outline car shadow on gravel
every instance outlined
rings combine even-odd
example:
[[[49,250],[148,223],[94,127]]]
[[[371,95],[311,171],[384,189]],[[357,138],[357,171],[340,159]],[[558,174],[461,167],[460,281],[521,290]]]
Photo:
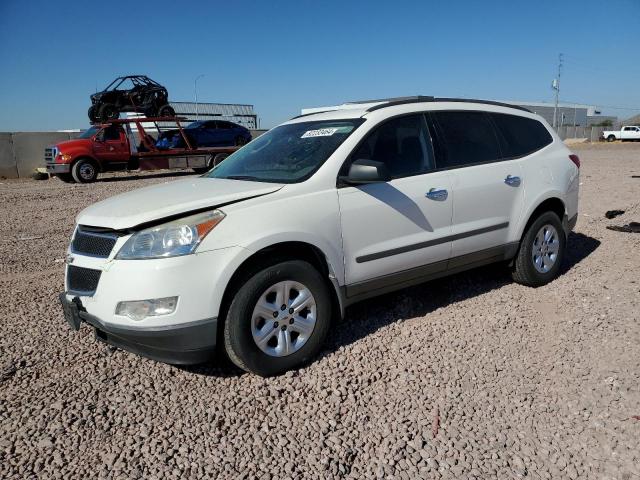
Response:
[[[390,324],[406,319],[425,316],[440,308],[484,294],[513,282],[508,269],[504,264],[493,264],[421,284],[367,300],[354,305],[347,309],[345,320],[332,330],[327,339],[324,349],[313,362],[334,352],[340,348],[355,342]],[[601,242],[584,234],[571,232],[569,236],[567,253],[561,271],[562,276],[597,249]],[[220,353],[215,360],[207,364],[177,367],[183,370],[195,374],[225,378],[239,376],[245,373],[234,365]]]
[[[177,172],[166,172],[151,174],[142,175],[138,174],[133,174],[125,176],[119,175],[108,177],[99,177],[95,183],[105,182],[106,183],[111,182],[115,182],[153,179],[172,178],[176,178],[188,176],[194,176],[197,174],[195,172],[185,171],[179,171]]]
[[[601,242],[594,238],[581,233],[571,232],[568,238],[567,253],[561,269],[561,275],[564,274],[596,250],[600,246]]]
[[[321,356],[327,355],[368,335],[389,324],[406,319],[425,316],[440,308],[484,294],[513,282],[508,269],[504,264],[493,264],[439,279],[378,297],[353,305],[347,310],[346,319],[329,337]],[[562,266],[560,276],[565,274],[599,247],[601,241],[580,233],[571,232],[568,239],[567,254]]]

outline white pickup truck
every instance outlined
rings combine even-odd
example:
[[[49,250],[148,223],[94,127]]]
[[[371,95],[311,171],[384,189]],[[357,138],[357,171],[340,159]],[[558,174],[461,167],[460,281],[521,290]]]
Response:
[[[620,131],[603,131],[602,136],[603,139],[610,142],[617,140],[636,140],[640,141],[640,126],[623,126]]]

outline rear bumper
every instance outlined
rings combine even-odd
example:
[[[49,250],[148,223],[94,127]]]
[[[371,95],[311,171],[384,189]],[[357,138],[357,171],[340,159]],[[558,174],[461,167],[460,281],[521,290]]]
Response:
[[[215,350],[217,330],[217,318],[212,318],[174,325],[135,328],[110,325],[104,322],[97,317],[86,312],[79,298],[68,299],[67,294],[63,293],[59,297],[63,307],[67,321],[74,330],[78,330],[81,323],[85,323],[94,328],[96,339],[105,343],[142,356],[158,361],[171,364],[196,364],[205,362],[213,358]]]
[[[68,164],[47,164],[46,167],[47,172],[51,174],[62,173],[70,173],[70,165]]]

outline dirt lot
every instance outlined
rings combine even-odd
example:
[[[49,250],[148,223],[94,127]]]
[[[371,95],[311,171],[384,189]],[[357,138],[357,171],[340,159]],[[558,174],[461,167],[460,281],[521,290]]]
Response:
[[[640,144],[575,146],[583,161],[580,216],[562,276],[550,285],[535,290],[513,284],[503,269],[488,267],[393,294],[351,308],[347,321],[336,326],[321,357],[310,366],[277,378],[264,379],[214,364],[186,369],[161,364],[97,344],[89,327],[73,334],[65,324],[56,297],[63,288],[63,258],[77,211],[95,201],[143,185],[174,180],[177,176],[115,176],[93,185],[67,185],[57,181],[0,181],[0,312],[0,478],[9,478],[341,478],[557,478],[640,479],[640,235],[608,231],[605,226],[640,220],[640,169]],[[608,221],[603,212],[616,207],[628,213]]]

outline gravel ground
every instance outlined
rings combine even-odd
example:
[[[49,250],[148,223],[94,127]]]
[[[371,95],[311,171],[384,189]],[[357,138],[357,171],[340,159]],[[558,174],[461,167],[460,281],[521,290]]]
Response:
[[[513,284],[503,270],[492,266],[391,294],[351,308],[346,322],[336,325],[320,358],[307,367],[270,380],[242,373],[220,363],[185,369],[158,363],[98,344],[87,326],[73,334],[64,322],[56,296],[63,288],[63,258],[76,212],[92,202],[139,186],[176,179],[177,175],[114,175],[94,185],[69,185],[56,181],[0,181],[0,312],[0,478],[345,478],[557,478],[640,479],[640,235],[608,231],[605,226],[640,220],[640,177],[640,144],[575,146],[583,161],[580,216],[562,276],[551,284],[535,290]],[[607,221],[603,212],[616,208],[628,211],[623,216]]]

